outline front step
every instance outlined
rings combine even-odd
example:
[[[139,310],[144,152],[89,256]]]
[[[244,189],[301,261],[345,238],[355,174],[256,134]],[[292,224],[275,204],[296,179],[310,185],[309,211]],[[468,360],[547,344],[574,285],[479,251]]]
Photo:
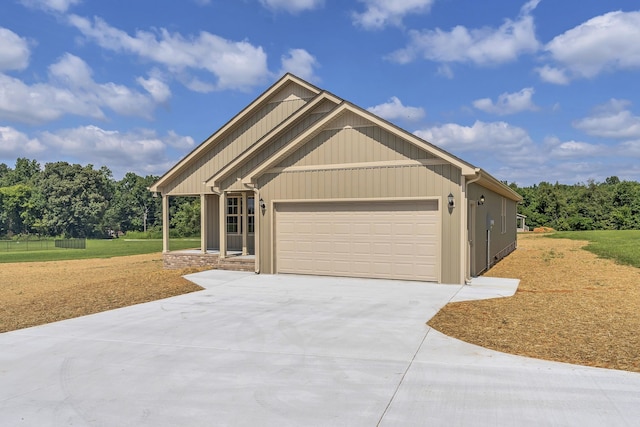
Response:
[[[238,271],[244,271],[251,272],[255,271],[255,259],[238,257],[230,257],[218,261],[217,269],[223,270]]]

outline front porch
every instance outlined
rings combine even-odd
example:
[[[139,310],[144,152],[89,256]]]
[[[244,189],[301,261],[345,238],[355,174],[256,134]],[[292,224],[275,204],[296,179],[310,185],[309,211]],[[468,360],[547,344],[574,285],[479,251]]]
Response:
[[[169,230],[170,224],[169,211],[169,195],[163,195],[163,265],[165,269],[176,269],[192,267],[209,267],[213,269],[221,269],[245,271],[257,271],[255,251],[255,237],[256,233],[255,212],[255,197],[253,191],[236,191],[217,194],[200,194],[200,233],[201,237],[200,248],[184,250],[171,251],[169,245]]]

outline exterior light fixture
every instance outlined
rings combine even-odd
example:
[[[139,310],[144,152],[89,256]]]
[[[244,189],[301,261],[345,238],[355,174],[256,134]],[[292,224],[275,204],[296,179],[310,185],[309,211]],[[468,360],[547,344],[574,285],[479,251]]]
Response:
[[[451,208],[455,207],[455,202],[454,197],[452,193],[449,193],[448,198],[448,206]]]
[[[260,197],[259,204],[260,208],[263,210],[267,209],[266,208],[266,205],[263,199],[261,198]]]
[[[478,205],[483,205],[485,201],[485,196],[483,195],[482,194],[478,203]]]

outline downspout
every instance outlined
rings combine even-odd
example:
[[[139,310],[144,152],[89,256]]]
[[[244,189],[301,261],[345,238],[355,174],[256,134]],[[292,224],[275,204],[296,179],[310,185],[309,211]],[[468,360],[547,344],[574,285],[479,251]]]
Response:
[[[461,233],[463,241],[462,246],[465,254],[463,264],[463,276],[465,279],[465,284],[471,284],[470,257],[472,256],[469,244],[468,225],[469,220],[468,215],[468,205],[467,190],[470,184],[477,182],[481,179],[481,169],[475,167],[475,177],[469,180],[464,179],[464,205],[463,209],[464,215],[461,221],[462,233]],[[467,271],[469,271],[469,275],[467,277]],[[473,236],[474,240],[475,236]]]
[[[255,263],[254,270],[256,274],[260,274],[260,237],[262,218],[262,209],[260,201],[260,193],[257,187],[254,187],[254,225],[255,229],[254,236],[254,247]]]

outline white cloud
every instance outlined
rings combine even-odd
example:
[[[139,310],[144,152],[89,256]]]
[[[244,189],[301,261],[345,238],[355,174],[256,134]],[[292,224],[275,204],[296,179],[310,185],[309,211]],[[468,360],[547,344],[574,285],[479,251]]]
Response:
[[[163,103],[167,101],[171,96],[171,91],[168,85],[163,81],[159,78],[151,76],[147,79],[139,76],[136,80],[151,96],[157,103]]]
[[[570,158],[574,158],[578,159],[586,157],[598,157],[606,154],[611,151],[605,146],[578,141],[571,140],[569,141],[562,141],[556,137],[549,137],[544,140],[545,152],[548,152],[549,157],[554,159],[561,158],[565,159]]]
[[[265,7],[272,10],[284,10],[288,12],[293,14],[301,12],[307,10],[311,10],[322,7],[324,4],[324,0],[260,0],[260,3]]]
[[[315,57],[303,49],[290,49],[287,55],[283,55],[281,58],[282,63],[281,74],[288,72],[306,80],[317,82],[319,79],[314,72],[314,68],[319,65]]]
[[[518,92],[512,93],[504,93],[500,95],[495,103],[489,98],[484,98],[476,100],[472,103],[474,107],[482,111],[499,115],[504,115],[513,114],[524,111],[535,111],[537,108],[531,99],[534,93],[534,88],[524,88]]]
[[[590,135],[607,138],[622,139],[640,139],[640,116],[635,115],[626,108],[630,106],[630,102],[626,100],[612,99],[605,104],[598,107],[591,116],[578,120],[573,123],[574,127]]]
[[[153,97],[111,82],[98,83],[93,80],[91,69],[82,59],[67,53],[60,60],[49,67],[49,82],[29,85],[18,79],[0,73],[0,118],[24,123],[35,124],[56,120],[64,115],[69,114],[100,119],[106,118],[102,108],[108,108],[121,115],[138,116],[150,119],[157,102]]]
[[[636,157],[640,157],[640,139],[636,140],[622,142],[619,147],[620,153],[626,157],[631,156]]]
[[[561,85],[565,85],[569,83],[570,79],[568,75],[566,70],[553,67],[547,65],[537,68],[536,69],[541,79],[546,82]]]
[[[111,130],[106,130],[96,126],[84,126],[52,132],[44,132],[40,135],[40,139],[47,148],[55,152],[57,156],[67,156],[81,163],[90,163],[96,165],[107,165],[118,176],[130,171],[146,174],[158,174],[164,172],[170,162],[167,155],[167,149],[171,147],[184,153],[194,146],[194,140],[188,136],[181,136],[170,130],[165,136],[159,136],[155,131],[146,129],[129,132],[122,132]]]
[[[352,16],[354,24],[368,30],[372,30],[384,28],[388,25],[398,26],[402,25],[402,20],[404,16],[414,13],[421,13],[428,12],[434,0],[358,0],[365,5],[365,11],[361,13],[354,12]]]
[[[59,12],[63,13],[67,11],[71,6],[81,3],[81,0],[19,0],[24,5],[35,9],[39,9],[50,12]]]
[[[591,19],[575,27],[556,37],[546,45],[545,49],[559,66],[554,68],[546,66],[542,68],[541,78],[554,84],[559,82],[553,78],[548,78],[550,70],[565,76],[566,79],[585,78],[591,78],[601,73],[608,71],[640,69],[640,44],[636,42],[640,37],[640,11],[629,12],[615,11]],[[562,78],[559,83],[567,83]]]
[[[532,144],[532,140],[524,129],[512,126],[504,122],[494,122],[488,123],[480,121],[476,121],[472,126],[463,126],[458,124],[452,123],[416,131],[416,135],[436,145],[449,150],[460,151],[491,150],[494,152],[505,152],[510,149],[514,149]]]
[[[537,1],[529,1],[522,9],[520,15],[517,20],[506,19],[503,25],[497,28],[484,27],[470,30],[463,26],[456,26],[450,31],[444,31],[440,29],[410,32],[410,42],[408,46],[391,54],[388,59],[401,63],[408,63],[419,57],[436,62],[451,63],[449,62],[470,63],[487,66],[514,61],[520,54],[537,52],[540,45],[536,37],[533,17],[529,14],[537,4]]]
[[[0,126],[0,155],[13,158],[24,157],[33,157],[39,153],[45,151],[46,147],[40,143],[37,139],[30,138],[25,134],[11,127]]]
[[[26,69],[29,63],[30,51],[27,40],[19,36],[11,30],[1,27],[0,28],[0,71],[9,70],[21,70]]]
[[[164,65],[170,71],[177,74],[183,74],[192,71],[205,71],[213,75],[215,82],[211,84],[216,90],[233,89],[245,90],[263,82],[269,75],[267,64],[267,56],[262,47],[256,47],[245,41],[231,41],[205,31],[201,31],[198,35],[186,37],[178,33],[171,33],[165,29],[160,29],[156,32],[138,31],[132,36],[123,31],[111,26],[101,19],[96,17],[93,22],[77,15],[69,16],[69,22],[86,37],[92,40],[105,49],[137,55],[142,58]]]
[[[387,120],[394,121],[394,120],[417,121],[423,118],[426,114],[423,108],[404,106],[400,100],[394,96],[388,102],[368,108],[367,110]]]

